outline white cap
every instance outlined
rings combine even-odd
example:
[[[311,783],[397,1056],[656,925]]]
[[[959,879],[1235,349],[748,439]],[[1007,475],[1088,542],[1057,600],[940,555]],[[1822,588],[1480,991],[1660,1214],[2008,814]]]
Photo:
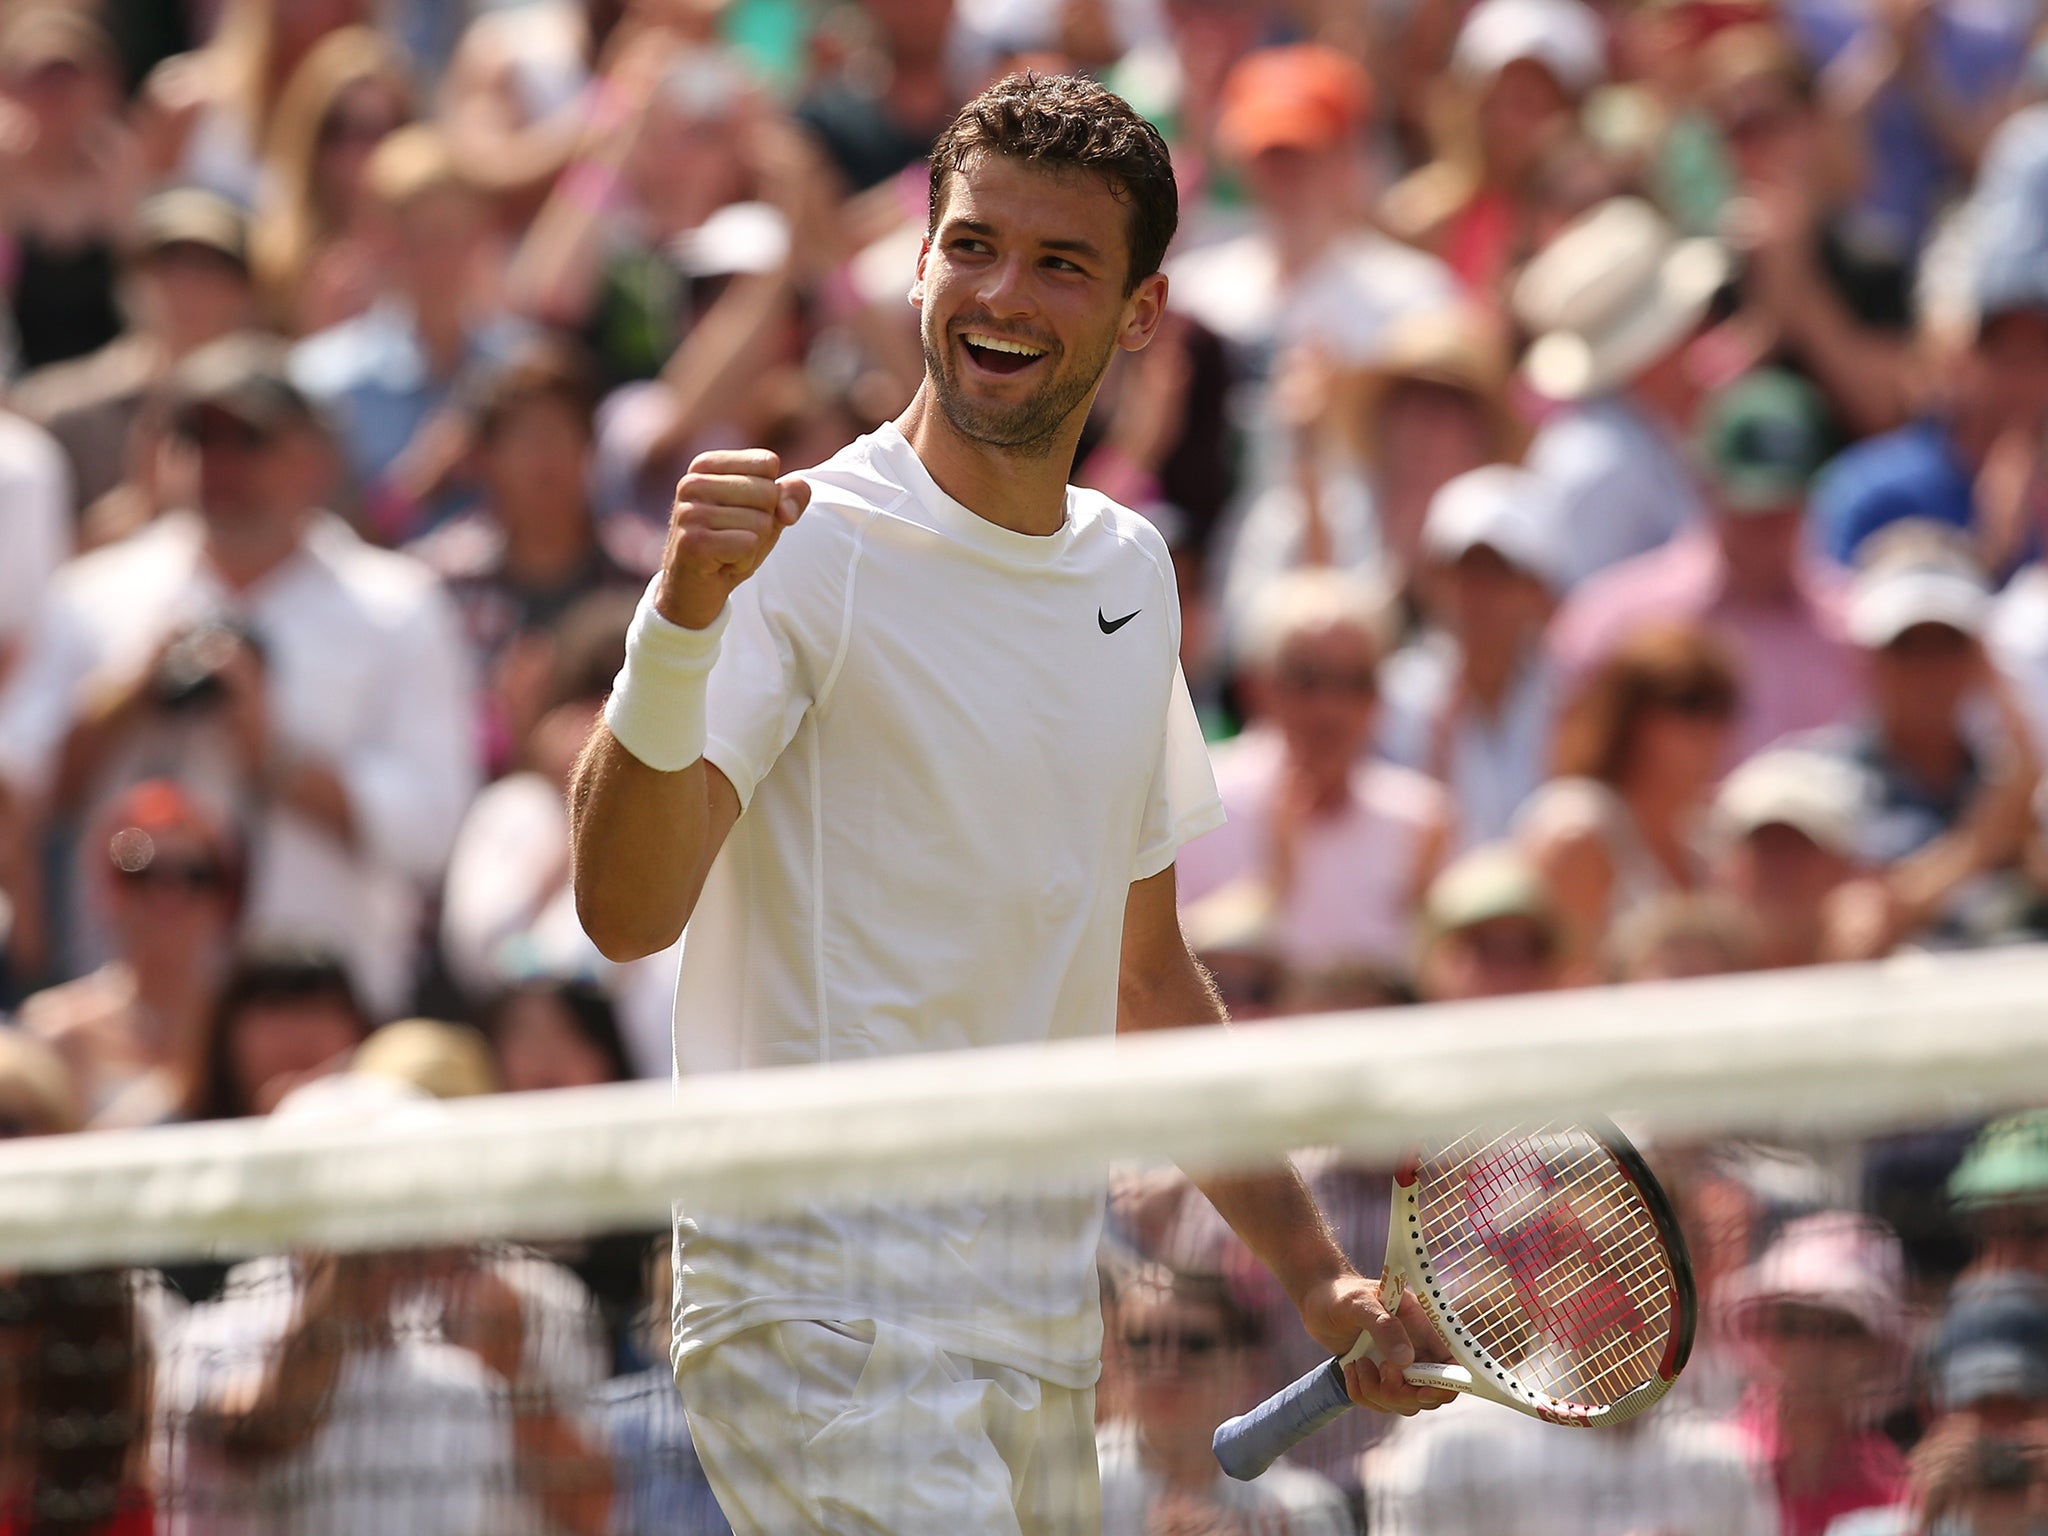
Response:
[[[1550,480],[1527,469],[1506,465],[1489,465],[1455,476],[1438,490],[1429,503],[1421,536],[1422,547],[1430,556],[1449,564],[1479,545],[1490,548],[1514,565],[1554,587],[1557,583],[1562,510],[1559,495]]]
[[[1846,618],[1849,637],[1865,649],[1881,649],[1918,624],[1939,624],[1973,637],[1980,634],[1988,618],[1992,600],[1984,583],[1972,572],[1957,564],[1917,564],[1880,566],[1860,575],[1852,591]]]
[[[1605,39],[1600,19],[1581,0],[1482,0],[1468,15],[1457,37],[1452,56],[1452,69],[1469,80],[1488,80],[1514,61],[1526,59],[1543,65],[1569,95],[1582,96],[1606,77]]]
[[[1856,855],[1858,828],[1871,797],[1869,778],[1853,764],[1813,750],[1788,747],[1765,751],[1743,763],[1724,781],[1714,803],[1713,822],[1718,833],[1732,840],[1744,837],[1767,825],[1786,825],[1798,830],[1824,849],[1846,858]]]
[[[698,277],[770,273],[778,269],[788,257],[791,241],[788,219],[775,207],[762,202],[736,202],[719,208],[699,226],[675,238],[670,253],[684,275]]]

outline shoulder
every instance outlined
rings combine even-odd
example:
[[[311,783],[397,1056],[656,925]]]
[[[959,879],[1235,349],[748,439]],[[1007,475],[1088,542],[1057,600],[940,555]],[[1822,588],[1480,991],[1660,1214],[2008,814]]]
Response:
[[[1456,281],[1449,268],[1440,258],[1379,233],[1367,233],[1352,240],[1344,250],[1344,264],[1369,283],[1387,300],[1404,306],[1418,299],[1447,301],[1456,295]]]
[[[1357,772],[1359,801],[1379,817],[1425,830],[1445,824],[1451,815],[1451,799],[1443,785],[1417,770],[1376,759]]]
[[[884,461],[876,434],[868,434],[857,439],[817,465],[797,472],[812,488],[812,499],[799,528],[821,510],[848,523],[857,523],[873,513],[890,510],[912,495],[903,478]]]
[[[404,553],[429,567],[445,581],[476,580],[496,573],[503,558],[505,543],[503,534],[489,514],[479,509],[461,514],[404,546]]]
[[[1814,486],[1815,505],[1841,506],[1889,494],[1947,487],[1965,478],[1947,448],[1940,428],[1930,423],[1915,423],[1847,447],[1822,469]]]
[[[62,565],[52,577],[51,592],[88,606],[131,601],[140,594],[176,584],[184,579],[199,548],[200,534],[197,519],[190,513],[174,512],[163,514],[124,539],[78,556]]]
[[[1606,842],[1624,830],[1626,811],[1615,792],[1609,786],[1591,778],[1571,777],[1548,780],[1532,793],[1516,816],[1515,831],[1519,841],[1536,848],[1586,841]]]
[[[1625,419],[1598,401],[1564,408],[1545,420],[1531,441],[1527,457],[1528,467],[1554,481],[1568,496],[1583,494],[1601,481],[1626,473],[1633,461],[1632,434]]]
[[[441,578],[431,566],[412,555],[371,546],[334,514],[321,514],[305,540],[307,551],[326,569],[353,604],[372,620],[396,627],[426,615],[444,613],[449,600]]]
[[[300,388],[316,395],[332,394],[356,385],[371,367],[380,341],[391,324],[387,316],[373,309],[304,338],[292,348],[289,365],[292,379]]]
[[[1162,531],[1150,519],[1095,490],[1071,486],[1068,493],[1068,516],[1077,523],[1077,534],[1084,536],[1094,534],[1111,540],[1130,558],[1151,564],[1170,591],[1174,588],[1172,556]]]

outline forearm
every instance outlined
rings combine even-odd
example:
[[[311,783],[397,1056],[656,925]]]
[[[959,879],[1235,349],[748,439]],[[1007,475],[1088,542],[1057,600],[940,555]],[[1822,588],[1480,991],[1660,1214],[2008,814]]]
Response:
[[[792,289],[784,272],[737,279],[672,354],[659,379],[668,392],[669,417],[651,443],[646,456],[649,465],[672,464],[710,420],[712,412],[744,397],[759,372],[766,335],[786,315]]]
[[[622,962],[660,951],[673,943],[686,923],[702,884],[711,824],[709,772],[701,759],[675,772],[658,772],[628,753],[602,721],[595,728],[572,774],[570,795],[572,879],[578,914],[587,933],[608,958]]]
[[[302,1312],[287,1332],[265,1370],[262,1382],[253,1398],[232,1407],[216,1406],[209,1416],[222,1449],[229,1458],[246,1463],[268,1461],[306,1447],[325,1421],[346,1348],[345,1325],[338,1317]]]
[[[573,1426],[560,1412],[551,1407],[515,1413],[513,1423],[518,1481],[547,1515],[551,1525],[581,1536],[603,1536],[609,1527],[612,1486],[609,1464],[602,1453],[592,1450]]]

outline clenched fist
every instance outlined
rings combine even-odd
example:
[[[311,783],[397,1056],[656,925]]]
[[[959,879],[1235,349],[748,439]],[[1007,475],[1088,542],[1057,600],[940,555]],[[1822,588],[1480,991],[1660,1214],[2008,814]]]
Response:
[[[660,615],[685,628],[702,629],[714,622],[732,590],[756,571],[772,549],[782,530],[795,522],[810,500],[810,486],[800,478],[780,478],[779,456],[767,450],[713,451],[698,455],[677,487],[655,601]]]

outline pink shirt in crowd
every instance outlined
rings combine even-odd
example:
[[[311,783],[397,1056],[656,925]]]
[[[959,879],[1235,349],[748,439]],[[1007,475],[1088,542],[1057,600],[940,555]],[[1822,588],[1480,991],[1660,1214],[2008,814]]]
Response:
[[[1721,549],[1709,526],[1683,530],[1663,547],[1625,561],[1589,579],[1575,591],[1551,623],[1551,651],[1569,679],[1580,679],[1638,630],[1656,623],[1691,622],[1704,625],[1732,649],[1740,672],[1741,700],[1730,747],[1732,762],[1740,761],[1785,735],[1836,723],[1854,712],[1865,692],[1862,658],[1844,633],[1845,580],[1816,558],[1801,562],[1794,595],[1782,604],[1765,607],[1737,601],[1727,590],[1727,572]]]
[[[1350,804],[1341,815],[1314,823],[1302,841],[1294,883],[1285,900],[1278,928],[1285,961],[1310,967],[1363,961],[1404,968],[1413,962],[1413,905],[1431,834],[1447,822],[1450,802],[1441,786],[1421,774],[1380,761],[1366,761],[1353,771]],[[1276,733],[1255,729],[1213,750],[1214,772],[1227,817],[1226,824],[1183,845],[1177,856],[1176,886],[1183,907],[1238,880],[1264,873],[1270,853],[1270,810],[1283,767],[1284,749]]]
[[[1753,1394],[1739,1412],[1734,1423],[1760,1468],[1769,1473],[1778,1491],[1781,1536],[1821,1536],[1835,1519],[1855,1511],[1896,1505],[1907,1496],[1907,1466],[1901,1451],[1876,1429],[1861,1430],[1837,1448],[1831,1481],[1819,1490],[1793,1494],[1784,1489],[1779,1473],[1783,1454],[1781,1429],[1773,1402]]]

